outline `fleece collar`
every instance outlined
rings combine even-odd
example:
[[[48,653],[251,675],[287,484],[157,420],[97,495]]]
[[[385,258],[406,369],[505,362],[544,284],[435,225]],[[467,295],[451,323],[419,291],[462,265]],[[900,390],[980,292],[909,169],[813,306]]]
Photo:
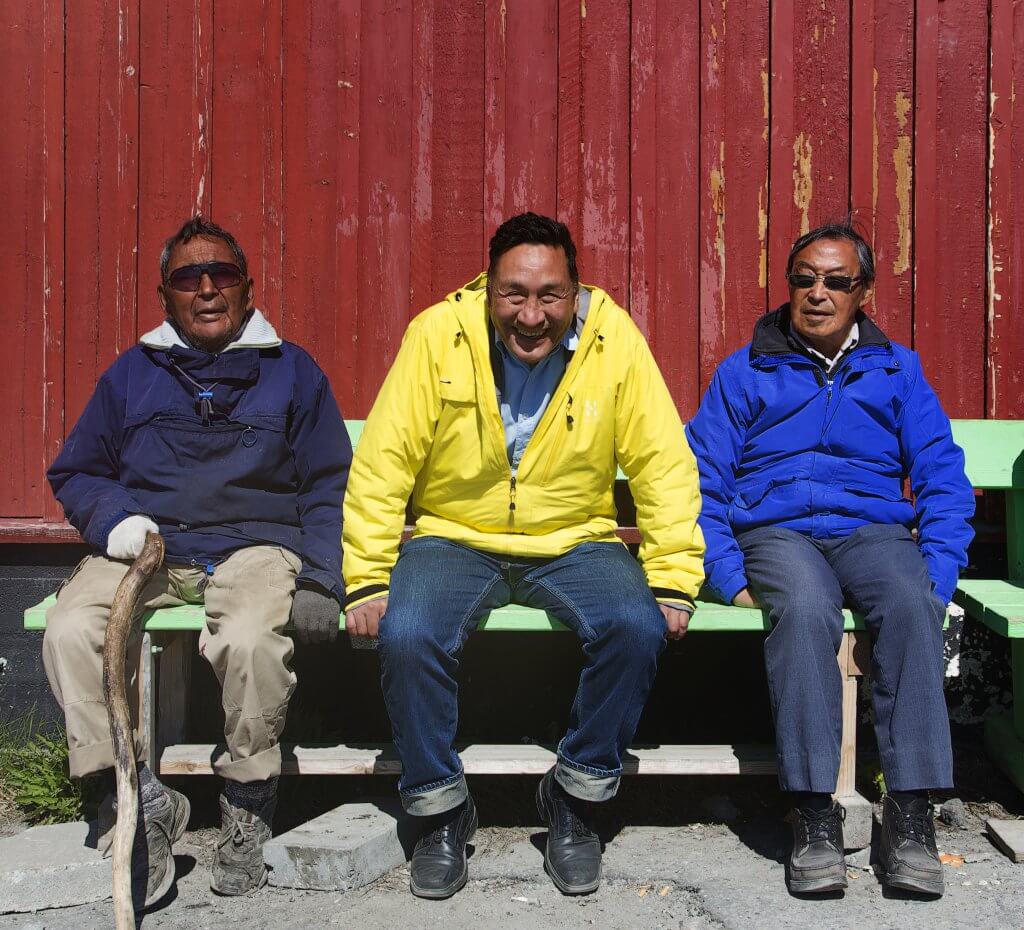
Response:
[[[226,352],[238,349],[258,349],[278,347],[282,344],[274,328],[258,309],[254,309],[238,338],[229,343],[221,352]],[[140,339],[141,344],[151,348],[165,350],[175,347],[190,349],[169,320],[165,320],[160,326],[144,334]]]
[[[775,355],[793,353],[810,356],[806,349],[795,338],[790,328],[789,305],[785,304],[761,318],[755,325],[751,348],[752,355]],[[892,345],[878,326],[860,310],[855,314],[859,337],[857,347],[876,346],[889,349]]]

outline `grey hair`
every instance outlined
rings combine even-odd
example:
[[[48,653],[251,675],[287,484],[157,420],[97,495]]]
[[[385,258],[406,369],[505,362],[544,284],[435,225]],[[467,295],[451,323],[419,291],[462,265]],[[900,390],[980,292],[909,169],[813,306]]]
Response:
[[[160,266],[161,280],[166,281],[171,254],[178,244],[185,243],[196,237],[221,239],[229,246],[244,277],[248,277],[247,259],[242,249],[233,235],[218,225],[205,219],[200,213],[183,224],[177,232],[166,240],[160,255]]]
[[[794,242],[789,254],[786,267],[786,275],[791,272],[795,256],[812,243],[823,239],[832,241],[845,240],[854,244],[860,268],[859,277],[869,285],[875,281],[875,259],[870,245],[856,227],[853,214],[849,214],[840,220],[820,226],[803,235]]]

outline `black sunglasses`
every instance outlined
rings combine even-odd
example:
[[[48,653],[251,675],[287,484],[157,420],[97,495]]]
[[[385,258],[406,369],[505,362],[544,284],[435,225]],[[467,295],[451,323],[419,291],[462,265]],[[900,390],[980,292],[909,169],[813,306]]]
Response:
[[[787,274],[787,279],[792,287],[799,289],[805,289],[813,287],[817,279],[822,278],[826,290],[849,293],[854,285],[862,279],[858,276],[836,275],[832,274],[826,275],[818,275],[807,273],[794,273]]]
[[[168,285],[173,289],[180,292],[190,293],[198,291],[204,274],[208,275],[213,284],[219,291],[239,284],[242,279],[242,271],[238,266],[232,263],[217,261],[188,265],[177,268],[167,278]]]

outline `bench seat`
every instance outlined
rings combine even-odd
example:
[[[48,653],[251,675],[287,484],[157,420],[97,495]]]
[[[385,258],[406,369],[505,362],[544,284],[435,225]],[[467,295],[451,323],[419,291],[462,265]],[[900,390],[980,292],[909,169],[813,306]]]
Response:
[[[763,631],[770,629],[770,623],[762,612],[749,608],[729,606],[708,602],[698,602],[698,609],[691,622],[690,629],[695,632],[740,632]],[[559,621],[539,610],[517,605],[510,605],[494,611],[480,624],[479,630],[491,632],[541,632],[567,629]],[[200,631],[205,618],[203,605],[184,606],[145,611],[143,617],[145,630],[149,632]],[[44,630],[46,610],[55,602],[56,595],[51,595],[39,604],[28,609],[24,615],[24,627],[28,630]],[[848,611],[844,611],[844,631],[864,630],[863,618]]]
[[[1010,639],[1024,639],[1024,585],[1002,580],[988,579],[963,579],[959,584],[953,600],[967,613],[996,633]]]

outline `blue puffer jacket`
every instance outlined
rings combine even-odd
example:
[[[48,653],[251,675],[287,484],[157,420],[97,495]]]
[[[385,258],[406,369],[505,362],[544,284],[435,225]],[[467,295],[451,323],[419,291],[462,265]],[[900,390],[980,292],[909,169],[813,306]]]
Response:
[[[279,545],[296,553],[303,563],[298,583],[311,582],[343,598],[340,556],[342,501],[352,455],[350,442],[327,378],[305,350],[281,340],[256,310],[237,341],[216,356],[187,347],[168,323],[143,337],[142,343],[126,352],[103,374],[90,401],[48,473],[49,481],[70,522],[94,549],[105,552],[109,530],[130,514],[146,514],[160,526],[170,564],[214,566],[237,549],[260,544]],[[197,384],[212,391],[212,410],[205,415]]]
[[[973,490],[965,475],[963,451],[953,443],[949,421],[924,376],[918,354],[891,342],[863,313],[858,315],[860,340],[829,379],[822,365],[790,336],[787,305],[763,317],[755,326],[753,342],[722,361],[696,415],[685,430],[700,470],[703,505],[700,521],[707,545],[705,563],[709,586],[728,604],[747,584],[743,558],[734,534],[765,525],[781,526],[818,538],[842,538],[866,523],[918,525],[920,543],[937,596],[949,602],[974,532],[968,523],[974,512]],[[917,506],[902,495],[903,477],[909,476]]]

